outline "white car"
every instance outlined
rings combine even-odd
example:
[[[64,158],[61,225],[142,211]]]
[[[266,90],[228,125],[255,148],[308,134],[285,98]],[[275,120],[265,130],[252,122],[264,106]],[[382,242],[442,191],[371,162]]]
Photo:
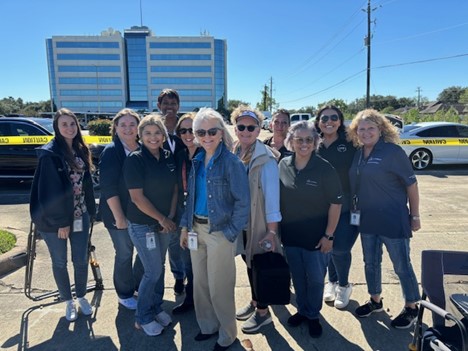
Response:
[[[433,164],[468,164],[468,125],[448,122],[421,122],[413,124],[406,125],[400,135],[401,142],[400,143],[410,160],[414,169],[420,170],[424,169]]]

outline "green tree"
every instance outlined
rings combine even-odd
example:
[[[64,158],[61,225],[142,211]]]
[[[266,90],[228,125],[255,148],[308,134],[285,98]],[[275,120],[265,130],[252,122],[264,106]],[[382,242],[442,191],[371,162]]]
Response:
[[[438,96],[438,101],[450,104],[458,103],[461,96],[465,91],[468,88],[463,88],[459,86],[453,86],[443,90]]]
[[[464,89],[463,93],[460,95],[459,100],[458,102],[462,104],[468,104],[468,88],[467,88],[465,89]]]
[[[403,117],[405,124],[416,123],[420,121],[420,116],[419,112],[417,108],[412,108],[414,109],[410,109]]]
[[[249,102],[245,102],[241,100],[237,100],[233,99],[235,100],[228,100],[228,104],[227,109],[229,112],[230,115],[235,108],[236,108],[240,105],[250,105],[250,103]]]
[[[321,109],[322,106],[327,105],[333,105],[337,107],[344,113],[348,112],[348,105],[344,100],[340,99],[333,99],[326,102],[320,103],[319,102],[317,109]]]
[[[269,90],[267,85],[265,85],[263,90],[261,91],[260,92],[262,97],[260,101],[256,104],[256,108],[262,111],[271,111],[272,112],[277,109],[279,105],[276,101],[272,96],[270,96]]]

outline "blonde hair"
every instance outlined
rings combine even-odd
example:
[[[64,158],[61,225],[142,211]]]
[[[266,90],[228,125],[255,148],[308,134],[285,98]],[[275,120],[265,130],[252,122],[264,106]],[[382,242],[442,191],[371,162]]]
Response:
[[[357,133],[358,127],[360,122],[370,122],[374,124],[378,127],[379,131],[385,142],[397,144],[399,141],[399,133],[397,129],[384,115],[377,111],[373,109],[365,109],[365,110],[358,112],[352,121],[347,131],[348,136],[348,140],[352,142],[354,146],[358,147],[362,146]]]
[[[264,119],[265,119],[264,115],[258,110],[251,107],[250,106],[241,104],[236,109],[235,108],[231,114],[231,118],[230,119],[232,124],[235,125],[236,123],[237,118],[245,111],[249,111],[253,113],[257,116],[258,122],[258,124],[261,128]]]
[[[193,126],[194,131],[198,130],[200,125],[202,121],[209,121],[214,120],[217,122],[217,126],[221,131],[223,135],[222,140],[228,149],[228,150],[232,150],[233,143],[233,139],[228,129],[227,128],[223,118],[220,113],[215,110],[211,108],[201,108],[197,113],[194,119]],[[198,137],[195,131],[195,137],[198,142]]]
[[[160,114],[153,114],[153,113],[146,116],[142,119],[141,120],[138,126],[138,134],[141,139],[143,132],[143,131],[146,126],[151,125],[155,125],[160,129],[164,136],[164,140],[165,142],[168,138],[168,134],[163,122]]]

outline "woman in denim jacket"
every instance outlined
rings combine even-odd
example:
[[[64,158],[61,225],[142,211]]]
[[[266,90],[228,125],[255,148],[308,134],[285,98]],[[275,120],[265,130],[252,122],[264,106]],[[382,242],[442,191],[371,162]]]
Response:
[[[229,151],[232,147],[232,138],[224,123],[222,116],[213,109],[206,108],[199,111],[194,120],[194,128],[196,137],[203,149],[193,158],[193,164],[188,181],[188,194],[186,210],[181,220],[181,247],[187,248],[190,240],[191,256],[194,279],[194,304],[200,331],[195,337],[196,341],[206,340],[219,333],[214,350],[227,350],[235,340],[237,335],[234,292],[236,271],[234,259],[236,248],[236,238],[247,224],[250,208],[250,198],[248,181],[244,166],[238,158]],[[187,232],[191,232],[190,238]]]

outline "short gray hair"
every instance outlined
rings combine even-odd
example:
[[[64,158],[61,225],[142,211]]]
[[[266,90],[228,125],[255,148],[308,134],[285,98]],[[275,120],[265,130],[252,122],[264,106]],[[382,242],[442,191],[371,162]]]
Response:
[[[300,130],[304,130],[309,132],[311,137],[314,139],[314,152],[318,149],[321,139],[313,122],[309,121],[301,121],[290,126],[284,143],[288,150],[293,151],[292,140],[296,131]]]

